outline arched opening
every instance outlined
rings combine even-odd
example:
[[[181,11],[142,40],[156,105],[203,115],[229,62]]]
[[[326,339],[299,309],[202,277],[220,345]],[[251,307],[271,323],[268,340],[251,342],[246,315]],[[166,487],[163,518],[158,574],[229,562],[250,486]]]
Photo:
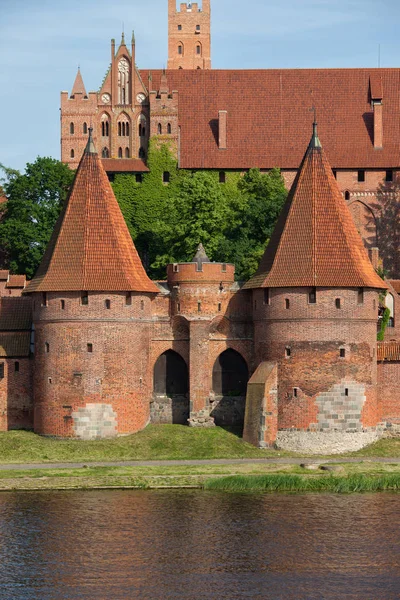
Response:
[[[196,47],[196,52],[197,56],[201,56],[201,44],[197,44]]]
[[[167,134],[171,134],[172,132],[172,128],[170,123],[168,123],[167,126]]]
[[[130,158],[130,152],[129,148],[126,148],[125,151],[125,158]]]
[[[71,149],[70,153],[70,157],[73,158],[75,157],[75,154],[74,149]]]
[[[70,134],[73,135],[74,133],[74,124],[72,121],[70,124]]]
[[[86,134],[88,133],[88,129],[87,124],[85,121],[83,124],[83,134],[87,135]]]
[[[394,296],[390,292],[386,294],[385,300],[385,304],[388,309],[389,309],[390,313],[390,315],[388,323],[388,327],[395,327]]]
[[[179,354],[172,350],[168,350],[159,356],[154,366],[153,381],[153,400],[151,406],[151,422],[158,423],[186,424],[190,414],[189,398],[189,384],[188,369],[185,361]]]
[[[107,147],[104,147],[102,151],[102,158],[109,158],[109,151]]]
[[[211,398],[211,402],[212,406],[210,414],[214,418],[216,426],[225,427],[233,427],[237,432],[241,434],[243,430],[245,409],[246,393],[249,374],[246,362],[238,352],[232,349],[228,349],[219,355],[214,364],[212,376],[212,384],[213,394]]]
[[[143,147],[142,146],[139,150],[139,151],[138,155],[140,159],[145,159],[146,156],[145,151]]]
[[[160,123],[158,123],[158,129],[157,127],[158,135],[160,135],[162,134],[162,124]]]
[[[118,150],[118,158],[122,158],[123,156],[123,152],[121,146]]]

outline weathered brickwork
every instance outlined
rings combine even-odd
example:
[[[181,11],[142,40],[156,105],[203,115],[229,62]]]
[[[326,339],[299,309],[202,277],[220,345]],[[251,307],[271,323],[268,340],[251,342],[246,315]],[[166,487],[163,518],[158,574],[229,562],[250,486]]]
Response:
[[[383,424],[400,424],[400,412],[399,408],[400,398],[400,360],[395,361],[378,363],[378,390],[380,418]]]
[[[16,357],[14,358],[0,359],[0,364],[4,365],[4,375],[0,380],[0,431],[5,431],[15,429],[31,429],[33,420],[33,410],[32,387],[31,374],[32,376],[31,361],[26,357]]]
[[[191,3],[181,3],[179,12],[176,7],[176,0],[168,0],[168,69],[211,69],[211,30],[210,7],[210,0],[202,0],[201,8],[197,2]]]

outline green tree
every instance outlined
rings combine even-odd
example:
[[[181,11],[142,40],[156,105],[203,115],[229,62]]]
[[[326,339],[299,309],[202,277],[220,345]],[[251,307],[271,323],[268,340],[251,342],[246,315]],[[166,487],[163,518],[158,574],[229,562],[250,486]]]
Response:
[[[0,246],[6,251],[2,266],[10,269],[13,273],[26,274],[29,279],[33,276],[39,264],[50,237],[56,221],[73,180],[74,172],[66,165],[55,159],[38,157],[34,163],[27,164],[25,174],[0,166],[4,174],[2,185],[7,201],[4,205],[3,216],[0,225]]]

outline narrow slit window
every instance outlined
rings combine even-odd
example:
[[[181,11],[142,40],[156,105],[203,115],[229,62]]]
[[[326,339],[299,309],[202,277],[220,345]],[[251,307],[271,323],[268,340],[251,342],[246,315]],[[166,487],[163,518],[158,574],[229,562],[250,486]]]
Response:
[[[341,348],[340,351],[340,358],[345,358],[346,354],[346,352],[344,348]]]
[[[178,47],[178,54],[181,55],[183,54],[183,47],[184,46],[180,45]]]
[[[297,398],[298,396],[298,388],[293,388],[293,397]]]
[[[111,301],[108,299],[106,299],[105,302],[105,307],[108,311],[111,307]]]
[[[358,173],[358,182],[365,182],[365,170],[359,170]]]
[[[385,181],[388,182],[393,182],[393,169],[392,171],[391,169],[386,171]]]
[[[4,363],[0,363],[0,379],[3,379],[4,378],[5,370],[5,363],[3,362]]]
[[[222,304],[220,303],[218,303],[218,312],[221,312],[222,308]]]
[[[141,310],[144,310],[144,301],[142,300],[140,304]]]
[[[74,149],[71,149],[70,156],[72,159],[73,157],[74,159],[75,155]]]
[[[61,310],[64,310],[65,308],[65,300],[62,299],[60,302],[61,308]]]
[[[290,347],[286,347],[285,350],[285,354],[286,358],[292,357],[291,356],[291,349]]]
[[[198,45],[196,47],[196,53],[197,55],[201,55],[201,47],[202,46]]]
[[[347,388],[345,388],[345,396],[348,397],[349,395],[349,389]]]
[[[50,349],[50,345],[47,341],[45,344],[45,352],[48,353],[49,353]]]
[[[224,263],[222,265],[222,272],[226,272],[227,270],[227,265],[228,264]]]
[[[88,129],[86,121],[83,125],[83,134],[87,135],[86,134],[88,133]]]
[[[290,301],[289,299],[285,299],[285,308],[288,309],[290,308]]]
[[[81,304],[85,306],[89,304],[88,299],[88,293],[86,292],[82,292],[81,295]]]
[[[363,304],[364,302],[364,289],[359,287],[357,296],[358,302],[358,304]]]
[[[121,136],[122,134],[122,125],[120,121],[118,124],[118,136]]]
[[[180,23],[178,26],[178,31],[181,31],[182,30],[182,26]]]
[[[136,183],[142,183],[142,175],[141,173],[137,173],[135,176]]]
[[[201,312],[201,302],[199,302],[197,303],[198,311],[199,312]]]
[[[177,311],[179,314],[181,310],[181,306],[179,302],[177,304]]]
[[[316,304],[317,298],[317,294],[316,289],[315,287],[311,289],[309,293],[309,299],[308,297],[309,304]]]
[[[224,171],[220,171],[222,172],[219,172],[219,183],[223,184],[226,183],[226,173]]]
[[[339,298],[338,297],[335,301],[335,305],[337,309],[341,309],[341,299]]]
[[[125,158],[130,158],[130,152],[129,148],[126,148],[125,151]]]
[[[87,351],[88,353],[92,353],[93,351],[93,345],[92,343],[88,343],[87,346]]]
[[[70,125],[70,134],[73,135],[74,133],[74,123],[71,122]]]
[[[162,124],[160,123],[158,123],[158,127],[157,130],[159,135],[163,134],[162,133]]]
[[[169,183],[170,181],[170,173],[167,171],[166,170],[163,174],[163,182],[165,183]]]
[[[42,303],[41,303],[43,307],[47,307],[48,305],[47,293],[45,292],[43,292],[42,295]]]
[[[351,192],[347,191],[345,193],[345,200],[348,200],[346,201],[350,200],[350,193]]]
[[[170,134],[172,133],[172,130],[171,123],[168,123],[167,126],[167,133]]]
[[[121,147],[120,147],[118,151],[118,158],[123,158],[123,151]]]
[[[270,303],[270,289],[268,288],[264,288],[264,303],[265,305],[269,305]]]
[[[14,370],[15,372],[19,372],[20,368],[20,365],[19,361],[15,361],[14,366]]]
[[[127,306],[131,306],[132,304],[132,296],[131,292],[127,292],[126,294],[125,301],[125,305]]]

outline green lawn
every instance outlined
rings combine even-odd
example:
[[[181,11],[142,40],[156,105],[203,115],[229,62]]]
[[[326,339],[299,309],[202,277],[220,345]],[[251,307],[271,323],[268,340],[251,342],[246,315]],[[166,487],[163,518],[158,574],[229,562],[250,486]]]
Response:
[[[30,432],[16,431],[0,433],[0,463],[66,462],[114,461],[135,460],[183,460],[229,458],[262,458],[268,456],[285,456],[284,452],[260,450],[246,443],[235,435],[217,427],[209,429],[193,428],[176,425],[149,425],[146,429],[136,434],[109,440],[86,441],[70,440],[59,440],[42,437]]]

